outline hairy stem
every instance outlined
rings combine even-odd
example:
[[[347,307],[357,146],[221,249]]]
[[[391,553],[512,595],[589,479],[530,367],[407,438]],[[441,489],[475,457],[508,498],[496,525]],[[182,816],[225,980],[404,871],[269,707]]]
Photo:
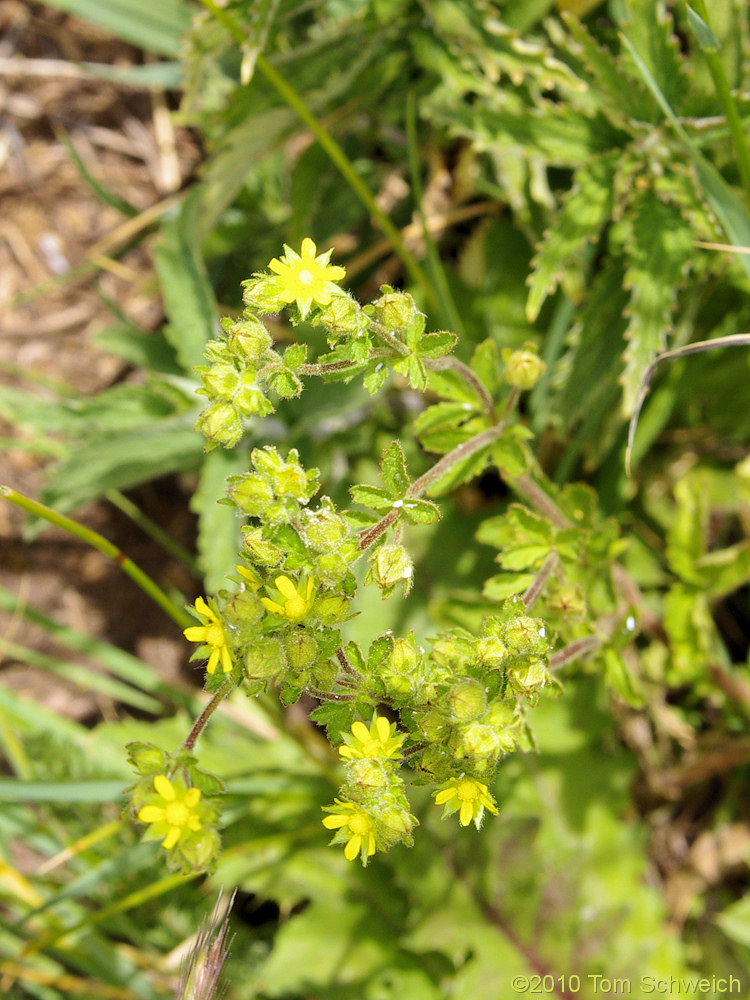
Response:
[[[549,669],[554,670],[558,669],[571,660],[589,655],[599,649],[603,644],[601,639],[596,636],[586,636],[571,643],[567,646],[553,654],[549,660]]]
[[[450,370],[459,375],[478,395],[486,412],[495,423],[499,419],[497,414],[492,397],[484,383],[469,366],[452,355],[447,355],[441,358],[433,359],[422,359],[426,369],[435,371]]]
[[[212,698],[194,724],[191,730],[183,744],[183,750],[189,751],[192,750],[200,734],[215,711],[223,700],[231,691],[237,682],[235,678],[230,675],[225,681],[221,687],[215,692]]]
[[[76,521],[22,494],[7,486],[0,486],[0,495],[15,505],[55,526],[59,527],[96,549],[113,561],[159,606],[178,624],[184,628],[194,624],[192,617],[182,608],[175,604],[150,576],[138,566],[115,545],[98,533]]]
[[[559,563],[559,557],[557,553],[553,551],[548,555],[532,583],[522,597],[526,610],[530,610],[541,594],[544,587]]]
[[[461,444],[445,455],[430,469],[411,484],[406,492],[406,496],[412,498],[419,497],[434,483],[459,462],[464,460],[491,444],[503,434],[506,424],[502,422],[478,434]]]

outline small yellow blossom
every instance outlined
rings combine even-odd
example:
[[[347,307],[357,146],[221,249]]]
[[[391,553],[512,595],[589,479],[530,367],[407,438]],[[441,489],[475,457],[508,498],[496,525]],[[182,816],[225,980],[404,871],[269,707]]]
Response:
[[[364,863],[376,851],[374,832],[373,834],[374,823],[369,815],[352,803],[342,801],[336,797],[335,801],[337,810],[322,820],[323,824],[327,829],[336,830],[348,828],[349,838],[344,848],[345,858],[350,861],[361,855]],[[332,810],[336,807],[326,807]]]
[[[266,597],[261,598],[261,602],[268,610],[285,618],[291,622],[297,622],[306,616],[312,606],[313,600],[314,584],[312,579],[308,579],[306,584],[300,583],[299,589],[289,577],[282,575],[275,578],[275,586],[281,596],[284,600],[283,604]]]
[[[281,290],[279,296],[282,301],[287,303],[296,302],[305,313],[313,302],[323,307],[330,303],[333,288],[332,283],[343,278],[346,272],[343,267],[328,264],[332,250],[316,256],[317,248],[311,238],[304,238],[299,255],[285,244],[283,259],[273,258],[268,266],[278,277]]]
[[[351,728],[351,736],[344,734],[345,745],[339,747],[340,756],[344,759],[384,759],[400,757],[400,748],[405,736],[395,733],[395,728],[385,716],[375,716],[369,728],[361,721],[355,721]]]
[[[184,834],[200,830],[202,826],[198,805],[202,796],[199,788],[188,788],[177,778],[173,784],[163,773],[154,777],[154,787],[161,804],[154,803],[143,806],[138,813],[138,820],[153,825],[154,838],[163,836],[162,845],[167,851],[174,847]]]
[[[208,661],[207,668],[209,674],[213,674],[220,660],[223,672],[228,673],[232,671],[233,666],[223,626],[218,616],[206,603],[200,596],[195,603],[195,611],[204,623],[200,626],[193,626],[184,630],[183,634],[190,641],[204,644],[207,648]]]
[[[478,830],[481,826],[485,807],[496,815],[498,811],[486,785],[471,778],[450,778],[435,795],[435,801],[437,805],[447,804],[443,816],[450,815],[460,810],[459,815],[460,826],[467,826],[473,821]]]

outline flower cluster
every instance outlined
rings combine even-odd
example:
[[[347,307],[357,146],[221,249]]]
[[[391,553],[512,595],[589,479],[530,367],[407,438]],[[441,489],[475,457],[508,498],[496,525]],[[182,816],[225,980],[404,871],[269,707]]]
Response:
[[[400,841],[409,846],[413,843],[412,832],[418,821],[410,812],[399,767],[405,734],[396,732],[396,725],[383,716],[375,714],[369,728],[362,722],[354,721],[350,734],[343,734],[344,743],[339,748],[340,757],[345,763],[346,778],[334,805],[323,807],[330,814],[322,820],[325,828],[336,831],[331,844],[343,844],[346,859],[351,861],[359,856],[364,866],[376,850],[387,850]]]
[[[382,486],[358,485],[349,489],[353,501],[366,511],[341,511],[328,496],[313,502],[319,488],[319,470],[304,468],[295,449],[284,455],[272,446],[253,449],[246,472],[228,477],[225,503],[242,519],[242,545],[229,586],[210,598],[198,597],[191,611],[198,622],[183,631],[196,648],[191,658],[206,662],[206,688],[221,697],[237,682],[253,695],[273,686],[288,705],[307,693],[321,702],[311,715],[337,747],[344,780],[322,823],[349,860],[367,860],[398,843],[411,845],[417,820],[411,812],[403,776],[407,761],[447,817],[456,816],[461,827],[481,826],[486,812],[498,812],[489,785],[503,756],[519,748],[525,711],[548,685],[546,624],[527,614],[521,598],[511,598],[484,621],[477,635],[454,627],[429,640],[429,652],[413,636],[380,635],[365,652],[341,637],[358,584],[352,565],[367,552],[366,585],[375,584],[385,598],[400,590],[406,597],[414,581],[414,564],[402,537],[403,527],[435,523],[441,510],[423,495],[450,467],[451,448],[464,479],[493,455],[519,473],[524,469],[523,428],[497,423],[496,393],[512,400],[541,376],[544,368],[532,345],[503,354],[505,373],[501,376],[497,348],[490,341],[478,347],[470,366],[445,357],[456,343],[453,333],[425,331],[425,318],[410,295],[383,285],[380,297],[363,308],[337,284],[346,273],[306,238],[298,253],[289,247],[244,285],[242,317],[222,321],[222,335],[207,344],[199,392],[209,403],[197,422],[210,447],[237,445],[248,421],[274,412],[274,399],[298,396],[307,375],[346,382],[359,373],[371,395],[382,388],[391,372],[420,392],[429,386],[447,401],[424,409],[414,426],[425,450],[442,453],[439,473],[409,477],[403,448],[395,441],[384,451],[381,463]],[[190,871],[210,869],[218,850],[214,796],[222,790],[217,779],[200,771],[186,749],[172,755],[146,744],[133,744],[130,753],[141,778],[133,788],[133,816],[148,827],[143,838],[160,840],[172,867]],[[329,352],[308,363],[306,346],[298,342],[278,351],[261,317],[285,307],[294,326],[304,321],[325,331]],[[484,451],[474,463],[469,445],[481,438]],[[194,745],[200,721],[185,746]]]
[[[185,872],[208,871],[213,868],[220,849],[220,840],[216,826],[218,815],[214,796],[224,789],[220,780],[197,767],[195,759],[185,751],[169,754],[153,744],[135,742],[128,745],[130,762],[141,777],[132,788],[130,816],[147,825],[142,837],[144,841],[159,840],[167,855],[168,868]]]

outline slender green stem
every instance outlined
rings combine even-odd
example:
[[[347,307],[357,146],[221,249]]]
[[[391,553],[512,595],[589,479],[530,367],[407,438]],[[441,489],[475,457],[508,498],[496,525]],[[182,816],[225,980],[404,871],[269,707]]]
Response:
[[[187,751],[192,750],[200,734],[213,714],[224,699],[236,685],[237,681],[234,676],[230,676],[225,680],[223,684],[214,694],[212,698],[194,724],[183,744],[183,749]]]
[[[158,524],[150,518],[134,503],[126,496],[117,490],[111,490],[106,493],[106,498],[129,518],[149,537],[170,555],[189,569],[194,576],[199,577],[201,574],[196,560],[184,547],[177,542]]]
[[[416,284],[420,286],[432,308],[439,310],[439,303],[434,289],[417,261],[406,245],[399,230],[380,207],[366,185],[355,171],[349,159],[335,140],[288,82],[260,52],[256,59],[256,66],[287,104],[305,123],[354,192],[391,242],[392,246]],[[215,0],[199,0],[241,46],[245,45],[247,38],[244,30],[226,10],[218,6]]]
[[[506,428],[505,422],[501,422],[478,434],[461,444],[445,455],[430,469],[411,484],[406,492],[406,496],[412,498],[421,496],[430,486],[460,461],[464,460],[492,443],[503,434]]]
[[[194,624],[192,617],[182,608],[175,604],[167,594],[138,566],[115,545],[101,535],[76,521],[6,486],[0,486],[0,495],[19,507],[70,533],[110,558],[158,605],[176,622],[183,628]]]
[[[733,143],[746,200],[750,205],[750,151],[746,139],[742,121],[728,81],[720,53],[702,45],[701,47],[718,96],[724,110]],[[691,4],[695,11],[710,29],[708,7],[704,0],[691,0]]]

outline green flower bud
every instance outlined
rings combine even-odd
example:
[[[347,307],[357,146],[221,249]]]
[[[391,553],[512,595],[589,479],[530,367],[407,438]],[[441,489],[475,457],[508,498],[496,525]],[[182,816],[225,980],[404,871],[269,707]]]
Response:
[[[287,524],[299,514],[299,505],[294,499],[288,498],[282,498],[275,500],[268,505],[262,515],[264,521],[269,525],[276,525]]]
[[[505,659],[510,655],[507,647],[501,639],[492,637],[492,638],[479,639],[477,649],[480,661],[490,667],[500,667]]]
[[[280,467],[283,462],[276,448],[272,446],[264,446],[266,447],[253,449],[250,456],[252,464],[257,471],[268,476],[272,476],[275,471]]]
[[[182,838],[177,846],[177,850],[191,870],[197,872],[211,870],[214,866],[220,851],[221,844],[218,832],[212,828],[204,827],[198,831]]]
[[[426,712],[415,713],[415,720],[424,738],[429,742],[438,742],[442,741],[447,731],[447,724],[443,715],[436,710],[432,709]]]
[[[406,549],[399,545],[381,545],[375,554],[371,562],[371,569],[372,579],[381,590],[391,592],[398,583],[404,583],[404,597],[408,594],[413,582],[413,563]]]
[[[288,665],[286,652],[282,640],[276,636],[263,636],[245,651],[245,669],[249,679],[267,679],[272,678],[276,681],[287,669]]]
[[[418,823],[417,819],[405,808],[393,805],[385,808],[378,815],[378,829],[385,848],[387,849],[401,841],[405,842],[406,846],[411,846],[413,839],[411,835],[414,828]]]
[[[262,528],[243,527],[243,547],[248,556],[249,562],[262,566],[276,566],[280,561],[283,554],[281,549],[265,539]]]
[[[166,752],[154,744],[139,741],[135,741],[127,744],[128,760],[137,772],[142,775],[163,774],[167,769],[167,756]],[[152,787],[149,783],[149,792]]]
[[[232,399],[240,383],[240,373],[230,362],[213,364],[209,367],[201,366],[198,371],[207,394],[211,399],[222,398],[228,400]]]
[[[249,639],[253,632],[252,627],[257,624],[265,614],[265,610],[257,594],[250,590],[243,590],[233,595],[225,604],[222,610],[222,616],[225,624],[237,642],[244,643]]]
[[[284,462],[272,475],[272,479],[277,496],[290,496],[298,499],[306,495],[308,484],[307,475],[298,462]]]
[[[329,305],[322,310],[319,316],[319,321],[329,332],[329,345],[333,346],[337,341],[343,338],[356,336],[366,329],[366,319],[358,302],[346,294],[333,295]]]
[[[534,386],[546,369],[545,363],[538,355],[536,346],[532,344],[527,344],[524,349],[513,351],[508,348],[502,349],[502,357],[505,365],[503,375],[505,382],[512,387],[522,390],[529,390]]]
[[[241,439],[243,431],[243,425],[241,417],[236,408],[229,402],[219,401],[207,408],[200,416],[195,426],[207,439],[211,448],[221,444],[227,447],[232,447]]]
[[[305,541],[308,547],[321,552],[327,552],[337,547],[346,537],[348,533],[346,524],[336,512],[329,498],[322,498],[320,507],[316,511],[306,510],[303,516],[303,528]]]
[[[369,792],[375,789],[382,789],[388,786],[390,778],[388,770],[382,761],[366,758],[367,759],[354,760],[347,764],[346,792],[354,799],[361,799],[361,792]]]
[[[338,553],[334,552],[321,554],[315,561],[315,567],[314,576],[324,585],[330,587],[335,587],[341,582],[348,572],[348,564]]]
[[[515,749],[518,745],[517,726],[512,707],[506,702],[496,702],[491,704],[483,721],[492,727],[496,734],[497,744],[500,753],[507,753]]]
[[[396,333],[408,328],[413,321],[417,313],[416,305],[412,296],[404,292],[395,292],[390,286],[384,285],[381,289],[384,293],[381,297],[373,302],[371,307],[367,309],[376,321],[384,326],[389,332]]]
[[[318,620],[324,624],[331,625],[337,624],[345,619],[349,610],[349,601],[344,595],[332,595],[320,597],[313,606],[312,613]]]
[[[506,623],[503,628],[504,639],[511,651],[515,653],[544,653],[549,648],[546,627],[543,621],[522,615],[517,618]]]
[[[268,398],[258,387],[256,383],[256,373],[248,369],[241,377],[233,398],[234,403],[242,412],[244,416],[256,415],[262,417],[274,412],[274,407]]]
[[[243,512],[253,516],[261,516],[273,498],[273,489],[267,478],[256,473],[247,473],[240,475],[232,476],[227,479],[227,494],[236,506]]]
[[[586,602],[584,594],[580,587],[563,584],[552,590],[549,596],[550,606],[566,621],[580,621],[586,613]]]
[[[257,317],[247,313],[242,319],[233,323],[230,321],[226,326],[221,323],[227,335],[227,341],[230,349],[234,355],[247,362],[257,361],[272,344],[272,338],[263,324]]]
[[[305,630],[297,628],[293,630],[286,636],[285,645],[288,661],[292,669],[296,671],[311,666],[317,658],[318,652],[318,644],[312,636]]]
[[[243,290],[243,302],[249,312],[253,312],[263,315],[279,311],[283,305],[280,296],[280,286],[276,276],[268,275],[257,275],[242,282]]]
[[[471,722],[456,729],[451,737],[451,744],[457,759],[471,758],[476,761],[487,760],[496,758],[500,751],[500,745],[499,734],[493,726],[483,722]]]
[[[401,673],[409,673],[416,669],[418,658],[418,653],[415,647],[413,637],[401,638],[394,640],[387,662],[391,670]]]
[[[538,657],[532,657],[511,665],[508,669],[507,676],[512,689],[519,694],[528,696],[545,685],[549,677],[545,661]]]
[[[457,722],[465,722],[476,719],[486,711],[486,694],[484,688],[479,682],[472,679],[465,679],[456,684],[449,690],[448,697],[452,718]]]

